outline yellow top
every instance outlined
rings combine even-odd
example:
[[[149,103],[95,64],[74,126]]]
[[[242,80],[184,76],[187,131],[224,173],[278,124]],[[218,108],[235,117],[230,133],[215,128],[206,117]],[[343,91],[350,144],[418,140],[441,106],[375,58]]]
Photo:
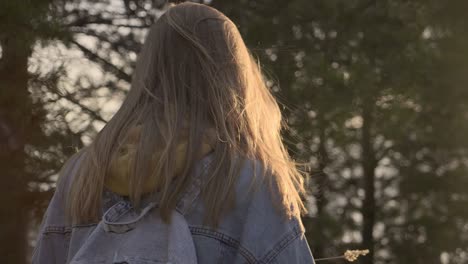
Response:
[[[128,177],[131,167],[132,159],[135,157],[138,140],[140,133],[140,127],[136,127],[129,131],[129,135],[124,145],[125,152],[119,155],[111,161],[109,172],[109,175],[106,177],[105,186],[115,193],[124,196],[128,196],[130,192],[129,189],[129,181]],[[186,157],[187,139],[183,138],[176,147],[176,166],[175,175],[181,173],[186,161]],[[207,133],[208,137],[204,137],[201,148],[200,158],[202,158],[213,150],[214,144],[213,136],[213,131],[211,130]],[[143,193],[153,192],[156,184],[156,178],[152,177],[153,178],[148,178],[143,188]],[[152,157],[152,161],[157,161],[161,155],[161,151],[156,151]]]

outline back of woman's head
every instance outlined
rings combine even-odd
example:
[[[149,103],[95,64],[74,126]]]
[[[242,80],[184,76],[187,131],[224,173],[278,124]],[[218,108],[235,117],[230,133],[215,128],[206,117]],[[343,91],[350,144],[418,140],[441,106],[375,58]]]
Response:
[[[212,175],[203,192],[208,221],[216,224],[226,208],[226,203],[234,200],[234,187],[239,173],[242,157],[260,161],[273,190],[279,191],[279,206],[287,216],[298,216],[304,208],[300,198],[303,188],[302,177],[291,160],[281,140],[281,114],[277,103],[265,84],[259,67],[245,45],[235,24],[219,11],[206,5],[191,3],[182,3],[168,9],[150,29],[138,59],[130,90],[120,109],[102,130],[86,152],[86,156],[72,185],[68,206],[68,212],[74,222],[87,222],[99,219],[102,190],[112,177],[113,161],[125,154],[129,161],[124,175],[131,199],[137,206],[150,180],[151,191],[159,193],[162,217],[167,220],[179,196],[189,183],[191,170],[202,155],[203,143],[211,146],[214,160],[208,173]],[[182,167],[176,164],[180,159],[180,142],[184,142]],[[135,146],[132,153],[128,155],[128,141]],[[131,136],[136,129],[137,137]]]

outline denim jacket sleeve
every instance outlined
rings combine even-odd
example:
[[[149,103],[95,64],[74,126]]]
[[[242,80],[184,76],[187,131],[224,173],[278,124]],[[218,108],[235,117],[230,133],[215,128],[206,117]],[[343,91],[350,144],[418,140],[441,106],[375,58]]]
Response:
[[[70,236],[70,231],[64,226],[47,226],[47,227],[43,224],[40,232],[38,236],[37,242],[33,253],[32,260],[32,264],[53,263],[66,263],[69,242]],[[46,221],[48,219],[43,219]]]
[[[215,229],[209,226],[204,226],[202,217],[206,214],[203,203],[197,203],[187,216],[192,229],[200,263],[255,263],[272,264],[276,263],[307,264],[314,263],[312,254],[304,236],[304,231],[300,218],[294,217],[289,218],[282,214],[274,201],[279,199],[278,192],[272,191],[262,177],[256,183],[256,188],[250,188],[251,192],[247,191],[252,185],[252,176],[254,171],[258,169],[258,176],[261,172],[260,166],[254,166],[256,161],[248,161],[242,166],[236,188],[235,205],[221,220],[219,226]]]
[[[312,264],[315,263],[312,256],[308,243],[303,233],[299,233],[296,237],[275,256],[269,263],[273,264],[294,263],[308,263]]]
[[[248,230],[248,234],[244,234],[243,241],[252,251],[257,253],[259,257],[258,259],[260,263],[266,263],[277,264],[281,263],[300,264],[307,264],[314,263],[314,259],[304,234],[305,231],[300,217],[286,217],[280,213],[275,203],[280,200],[277,190],[265,182],[256,193],[252,195],[248,201],[249,205],[247,210],[243,215],[247,225],[242,229]]]
[[[63,167],[60,173],[60,179],[55,192],[50,202],[43,218],[41,226],[38,233],[36,245],[33,252],[32,263],[36,264],[49,263],[66,263],[67,255],[71,232],[71,226],[67,224],[65,213],[65,194],[70,183],[71,174],[75,173],[78,166],[76,164],[79,158],[80,154],[76,154],[71,157]]]

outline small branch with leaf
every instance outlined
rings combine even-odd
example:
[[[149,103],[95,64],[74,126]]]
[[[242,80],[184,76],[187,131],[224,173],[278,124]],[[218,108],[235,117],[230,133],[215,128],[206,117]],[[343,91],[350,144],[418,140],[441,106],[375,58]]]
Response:
[[[364,256],[368,254],[369,252],[369,250],[365,249],[367,250],[346,250],[343,255],[334,257],[330,257],[322,258],[315,259],[316,262],[323,261],[341,259],[343,259],[349,262],[353,262],[359,258],[359,256]]]

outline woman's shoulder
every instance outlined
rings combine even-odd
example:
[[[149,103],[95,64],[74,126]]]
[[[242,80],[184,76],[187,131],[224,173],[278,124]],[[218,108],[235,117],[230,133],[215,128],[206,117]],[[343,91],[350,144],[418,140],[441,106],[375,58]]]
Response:
[[[86,147],[80,150],[79,150],[68,158],[65,162],[58,174],[58,178],[57,182],[56,191],[62,191],[63,188],[64,189],[68,189],[79,168],[79,165],[82,161],[85,156],[86,156],[87,149]]]
[[[265,170],[261,161],[250,159],[246,159],[241,167],[240,172],[235,189],[235,200],[234,207],[222,217],[217,228],[210,227],[203,224],[202,220],[203,210],[203,205],[199,205],[198,211],[188,217],[188,222],[195,237],[209,237],[220,242],[233,250],[243,253],[243,257],[252,262],[270,258],[275,255],[279,254],[289,242],[302,235],[301,220],[296,218],[288,218],[282,211],[281,207],[277,203],[281,198],[279,193],[274,187],[274,179],[267,169]]]
[[[275,236],[277,238],[291,232],[298,233],[302,231],[300,227],[300,220],[296,218],[289,218],[282,204],[282,196],[278,189],[276,179],[269,169],[264,167],[263,163],[257,160],[247,160],[242,167],[236,189],[236,205],[234,211],[238,211],[239,216],[244,218],[247,230],[246,235],[253,238],[247,240],[254,241],[259,241],[253,236],[258,236],[259,239],[267,239],[267,241],[274,241]],[[266,238],[271,235],[271,240]]]
[[[77,152],[70,157],[66,161],[58,173],[58,179],[56,184],[54,193],[50,201],[46,212],[44,218],[42,225],[46,233],[50,230],[64,230],[68,231],[68,227],[67,220],[65,214],[65,210],[67,195],[69,191],[72,180],[76,173],[79,167],[79,164],[84,155],[85,149]]]

